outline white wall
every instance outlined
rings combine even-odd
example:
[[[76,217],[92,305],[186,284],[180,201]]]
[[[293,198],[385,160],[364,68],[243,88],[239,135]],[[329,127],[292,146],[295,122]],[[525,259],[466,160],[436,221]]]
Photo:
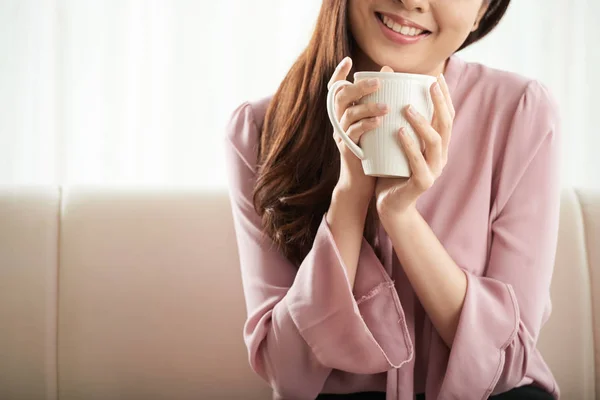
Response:
[[[212,189],[226,185],[221,145],[224,126],[233,108],[246,99],[254,99],[271,94],[308,41],[321,0],[200,1],[192,0],[0,0],[0,139],[0,183],[81,183],[198,185]],[[561,100],[565,129],[565,179],[572,184],[600,187],[600,179],[590,171],[600,171],[600,158],[593,155],[600,146],[591,100],[593,91],[600,91],[600,53],[595,43],[600,37],[600,29],[591,22],[595,15],[600,15],[600,3],[589,0],[515,0],[504,22],[488,39],[462,53],[464,58],[540,78]]]

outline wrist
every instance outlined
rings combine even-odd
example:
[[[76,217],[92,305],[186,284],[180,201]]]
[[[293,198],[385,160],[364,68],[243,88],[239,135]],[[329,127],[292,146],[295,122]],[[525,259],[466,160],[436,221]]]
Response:
[[[362,198],[358,197],[354,191],[343,188],[336,188],[333,192],[330,206],[326,214],[326,222],[332,227],[337,224],[346,227],[342,230],[352,230],[352,227],[360,227],[360,231],[362,232],[368,211],[369,205],[369,201],[363,201]]]
[[[417,218],[421,216],[415,205],[411,205],[405,208],[384,207],[378,208],[378,212],[379,218],[385,230],[387,231],[387,227],[391,224],[398,224],[404,227],[408,227]]]
[[[372,194],[352,187],[338,184],[334,189],[332,195],[332,203],[339,203],[344,204],[344,208],[351,208],[356,211],[366,213],[373,196]]]

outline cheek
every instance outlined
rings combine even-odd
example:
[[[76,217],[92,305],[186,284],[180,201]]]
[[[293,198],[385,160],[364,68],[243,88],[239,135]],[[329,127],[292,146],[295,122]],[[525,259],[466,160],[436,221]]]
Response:
[[[444,39],[444,42],[461,43],[466,39],[473,29],[477,14],[478,9],[466,11],[464,7],[442,7],[445,9],[439,11],[437,19],[438,23],[440,39]]]
[[[364,46],[368,44],[373,35],[369,30],[373,22],[373,18],[371,8],[371,1],[365,0],[349,0],[348,5],[348,17],[350,29],[352,35],[360,46]]]
[[[349,21],[351,25],[360,24],[364,23],[369,15],[371,14],[371,6],[372,2],[367,0],[348,0],[348,9]]]

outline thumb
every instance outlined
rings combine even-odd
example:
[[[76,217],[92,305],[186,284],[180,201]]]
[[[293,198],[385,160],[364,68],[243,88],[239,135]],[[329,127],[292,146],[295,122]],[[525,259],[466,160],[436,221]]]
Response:
[[[381,70],[380,72],[394,72],[392,68],[388,66],[384,66]]]

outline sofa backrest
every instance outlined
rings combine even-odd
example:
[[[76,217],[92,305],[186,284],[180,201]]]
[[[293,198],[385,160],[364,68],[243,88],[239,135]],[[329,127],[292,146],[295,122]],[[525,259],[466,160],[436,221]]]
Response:
[[[245,312],[235,239],[227,193],[223,192],[208,193],[190,189],[148,189],[130,190],[101,188],[0,187],[0,399],[199,399],[270,399],[270,389],[250,369],[242,335]],[[600,289],[600,252],[593,244],[600,244],[600,195],[565,190],[562,201],[560,238],[552,289],[553,313],[540,338],[539,346],[556,376],[565,399],[594,399],[600,356],[594,349],[594,334],[600,344],[600,318],[593,318],[600,304],[593,288]]]

